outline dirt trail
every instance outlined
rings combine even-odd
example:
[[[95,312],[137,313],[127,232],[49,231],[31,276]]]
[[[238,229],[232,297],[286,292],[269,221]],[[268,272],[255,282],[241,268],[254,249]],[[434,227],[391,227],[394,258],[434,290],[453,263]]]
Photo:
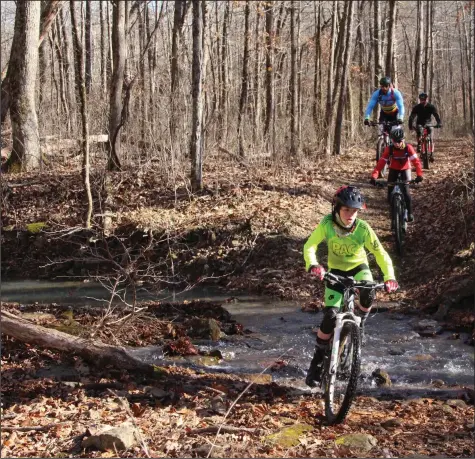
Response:
[[[234,375],[200,374],[181,368],[160,369],[155,380],[109,368],[89,368],[81,359],[27,346],[2,336],[2,427],[12,427],[14,431],[1,431],[2,454],[9,457],[106,457],[109,453],[82,450],[81,442],[92,423],[115,425],[132,420],[141,431],[148,450],[141,446],[119,453],[119,457],[207,457],[211,443],[216,443],[212,457],[474,457],[473,389],[447,388],[451,400],[435,397],[385,400],[358,396],[344,425],[329,427],[322,424],[322,398],[308,393],[298,393],[269,382],[255,383],[226,416],[226,412],[248,384]],[[208,166],[204,173],[208,184],[219,178],[220,187],[210,188],[192,199],[185,193],[179,196],[159,184],[153,174],[139,177],[144,185],[137,190],[137,172],[117,175],[121,204],[116,210],[124,229],[136,222],[149,224],[164,217],[180,222],[174,230],[187,239],[175,239],[175,269],[203,275],[205,261],[211,274],[224,274],[218,281],[230,288],[239,286],[285,297],[319,298],[321,291],[303,273],[302,246],[315,224],[329,211],[332,194],[343,183],[361,184],[369,205],[363,216],[373,227],[390,252],[394,253],[384,192],[367,184],[374,164],[372,149],[332,158],[322,158],[280,173],[273,168],[248,170],[231,165]],[[426,174],[421,187],[413,193],[416,221],[409,231],[405,259],[394,258],[403,291],[395,297],[423,305],[433,303],[451,284],[457,289],[472,272],[473,258],[469,248],[475,234],[473,200],[473,158],[468,144],[461,149],[461,141],[439,140],[435,165]],[[59,239],[49,243],[42,233],[24,236],[20,229],[35,221],[48,221],[49,232],[79,225],[83,210],[80,174],[70,172],[45,174],[40,181],[31,173],[5,179],[11,188],[2,211],[2,224],[15,228],[2,232],[2,262],[23,275],[46,274],[36,267],[52,256],[51,250],[71,250],[71,246],[61,246]],[[334,441],[346,434],[372,435],[373,448],[368,453],[339,445]],[[69,382],[38,376],[44,367],[66,367],[71,375]],[[272,435],[290,430],[296,443],[279,444]],[[217,428],[223,423],[234,428],[215,435]],[[43,427],[43,431],[14,429],[27,426]],[[137,203],[150,207],[137,213]],[[471,199],[463,199],[471,185]],[[134,336],[145,330],[133,329]],[[15,189],[14,183],[27,184]],[[309,425],[298,431],[300,423]]]

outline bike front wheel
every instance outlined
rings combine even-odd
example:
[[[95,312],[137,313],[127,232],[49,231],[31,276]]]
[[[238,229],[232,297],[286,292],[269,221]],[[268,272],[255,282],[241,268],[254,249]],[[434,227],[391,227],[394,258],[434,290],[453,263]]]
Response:
[[[400,197],[396,196],[393,202],[393,213],[392,211],[393,224],[395,235],[396,248],[398,255],[402,256],[404,252],[404,236],[405,238],[404,229],[404,208]]]
[[[347,416],[356,393],[361,363],[361,348],[360,331],[358,325],[352,321],[344,325],[341,335],[339,348],[335,363],[328,359],[328,367],[325,372],[324,386],[325,396],[325,413],[328,424],[332,425],[341,423]]]

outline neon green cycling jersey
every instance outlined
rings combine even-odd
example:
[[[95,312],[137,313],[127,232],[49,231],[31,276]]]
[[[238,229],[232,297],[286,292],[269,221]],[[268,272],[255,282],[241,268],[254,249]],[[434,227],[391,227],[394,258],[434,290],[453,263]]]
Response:
[[[354,230],[346,235],[341,237],[337,234],[331,214],[325,216],[312,233],[304,246],[304,256],[307,272],[311,266],[315,266],[319,263],[316,254],[318,247],[325,240],[328,246],[328,267],[331,269],[337,269],[345,271],[349,271],[361,264],[368,264],[365,248],[374,255],[377,263],[384,275],[384,281],[392,279],[395,279],[392,261],[388,254],[382,246],[374,231],[369,224],[362,220],[356,219]]]

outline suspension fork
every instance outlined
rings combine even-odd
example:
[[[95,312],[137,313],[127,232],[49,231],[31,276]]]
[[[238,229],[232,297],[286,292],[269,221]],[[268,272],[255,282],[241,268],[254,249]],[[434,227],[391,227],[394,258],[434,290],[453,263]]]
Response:
[[[345,322],[354,322],[359,327],[361,322],[361,318],[351,313],[352,317],[353,318],[349,319],[344,317],[349,313],[339,313],[336,317],[336,322],[334,330],[329,369],[329,374],[332,375],[336,373],[341,333]]]

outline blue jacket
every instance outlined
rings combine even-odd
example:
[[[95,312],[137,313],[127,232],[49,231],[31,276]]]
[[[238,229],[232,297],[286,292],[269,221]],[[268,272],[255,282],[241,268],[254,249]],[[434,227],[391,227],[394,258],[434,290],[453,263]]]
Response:
[[[397,117],[403,119],[405,111],[404,108],[404,104],[402,95],[400,91],[391,87],[385,95],[379,89],[374,92],[371,97],[368,103],[365,113],[365,118],[369,118],[374,108],[378,103],[381,107],[382,112],[388,115],[393,115],[397,114]]]

